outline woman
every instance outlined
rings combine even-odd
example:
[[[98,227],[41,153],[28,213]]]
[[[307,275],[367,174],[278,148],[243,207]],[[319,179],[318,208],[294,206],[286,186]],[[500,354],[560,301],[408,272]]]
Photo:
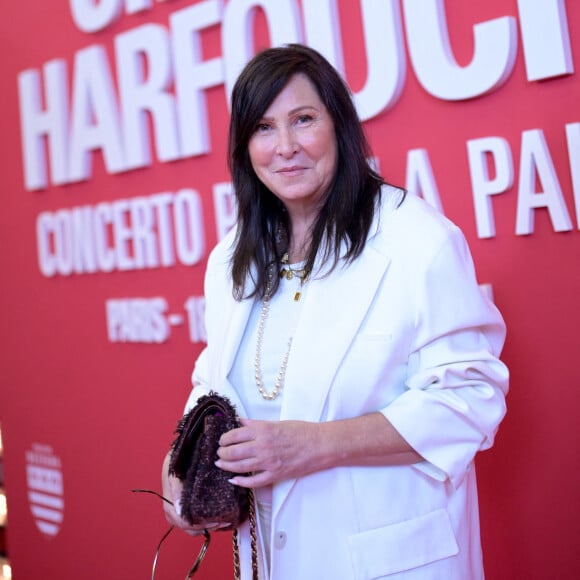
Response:
[[[369,150],[348,90],[332,66],[319,53],[298,44],[260,52],[243,70],[233,90],[229,158],[238,207],[238,227],[212,251],[205,274],[207,346],[196,362],[188,408],[212,388],[230,398],[244,418],[241,426],[221,438],[218,466],[237,474],[231,482],[256,490],[261,577],[272,580],[366,579],[385,578],[465,580],[483,578],[473,456],[490,445],[505,411],[508,371],[498,358],[506,334],[502,317],[478,288],[467,244],[459,229],[421,200],[388,185],[368,165]],[[239,530],[243,578],[251,578],[248,529],[246,524]],[[164,495],[175,500],[180,496],[179,482],[167,475],[167,459],[164,465]],[[168,520],[195,534],[171,507],[166,507]]]

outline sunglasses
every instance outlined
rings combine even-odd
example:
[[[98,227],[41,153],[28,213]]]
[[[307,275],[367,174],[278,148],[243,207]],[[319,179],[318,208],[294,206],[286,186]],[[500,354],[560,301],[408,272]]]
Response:
[[[204,528],[203,533],[205,539],[203,544],[193,565],[188,572],[184,580],[190,580],[199,568],[207,552],[210,542],[210,534],[208,530]],[[175,526],[172,524],[162,537],[157,546],[154,557],[151,576],[151,580],[155,580],[155,576],[160,553],[162,545],[173,530]],[[132,489],[131,491],[135,493],[148,493],[156,496],[165,502],[173,506],[173,502],[153,490],[143,489]]]

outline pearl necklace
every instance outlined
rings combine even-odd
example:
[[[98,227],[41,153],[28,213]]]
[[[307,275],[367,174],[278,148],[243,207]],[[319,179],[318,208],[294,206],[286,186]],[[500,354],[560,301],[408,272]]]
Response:
[[[261,395],[265,400],[274,400],[278,395],[283,385],[285,377],[287,364],[290,352],[292,342],[292,338],[289,339],[287,349],[283,359],[274,385],[274,389],[270,392],[266,392],[263,382],[261,370],[261,355],[265,324],[269,311],[270,291],[272,276],[272,270],[270,270],[266,287],[266,291],[264,296],[258,328],[256,343],[256,349],[254,365],[256,387]]]
[[[287,349],[284,355],[272,392],[265,391],[261,370],[261,364],[262,348],[265,325],[269,312],[270,292],[273,273],[273,268],[270,268],[258,326],[254,367],[255,382],[261,396],[266,400],[274,400],[279,395],[280,391],[283,386],[290,352],[292,343],[292,336],[288,341]],[[280,276],[285,276],[287,280],[290,280],[296,275],[300,278],[300,288],[308,278],[308,273],[304,270],[294,270],[289,267],[281,269]],[[294,296],[294,301],[300,300],[302,290],[298,290]],[[286,253],[282,259],[283,264],[288,264],[288,254]]]

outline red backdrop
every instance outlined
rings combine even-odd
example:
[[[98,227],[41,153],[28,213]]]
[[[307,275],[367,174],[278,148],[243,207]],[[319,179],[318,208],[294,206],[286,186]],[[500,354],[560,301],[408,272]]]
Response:
[[[202,344],[202,282],[206,256],[232,218],[226,194],[228,177],[225,161],[229,84],[245,57],[259,47],[300,39],[322,50],[341,68],[353,90],[380,168],[387,179],[427,198],[462,227],[472,247],[481,284],[489,284],[509,327],[504,356],[512,374],[508,414],[493,449],[478,457],[483,544],[489,580],[580,577],[580,535],[577,371],[580,281],[580,82],[574,70],[580,60],[580,3],[560,0],[490,0],[484,3],[455,0],[337,0],[201,1],[183,0],[29,0],[3,4],[0,22],[2,101],[0,247],[1,307],[0,409],[9,515],[8,545],[15,578],[147,578],[155,544],[166,527],[158,499],[131,494],[131,487],[159,488],[160,465],[190,387],[189,375]],[[196,540],[175,533],[162,556],[160,579],[180,577],[200,545]],[[201,578],[231,577],[230,536],[215,535]]]

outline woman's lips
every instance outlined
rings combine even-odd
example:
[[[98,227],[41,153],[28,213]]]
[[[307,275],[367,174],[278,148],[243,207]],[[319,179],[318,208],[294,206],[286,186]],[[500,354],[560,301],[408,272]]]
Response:
[[[306,169],[305,167],[299,166],[294,166],[290,167],[287,167],[281,168],[276,171],[276,173],[287,175],[289,175],[297,173],[302,171]]]

